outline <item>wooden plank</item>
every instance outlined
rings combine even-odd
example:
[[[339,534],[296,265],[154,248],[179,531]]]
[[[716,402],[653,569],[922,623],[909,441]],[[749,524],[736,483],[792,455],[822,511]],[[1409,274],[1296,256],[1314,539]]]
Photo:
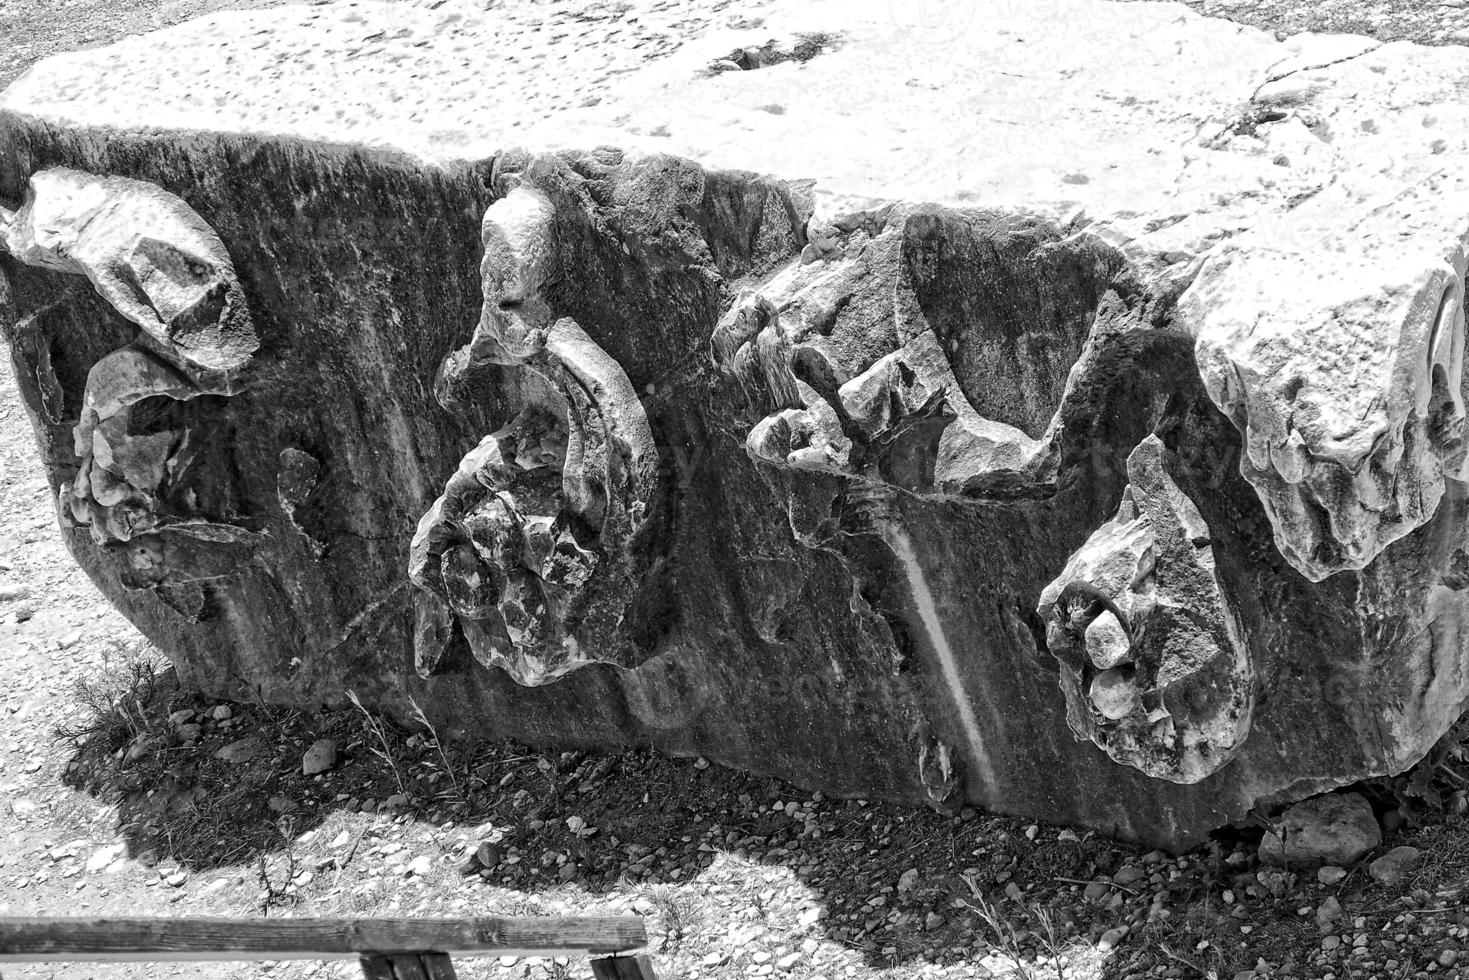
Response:
[[[449,955],[439,953],[424,953],[419,956],[419,962],[423,968],[426,980],[458,980]]]
[[[386,956],[363,956],[360,962],[364,980],[394,980],[392,960]]]
[[[626,952],[646,947],[648,938],[643,920],[635,916],[442,919],[133,918],[129,919],[47,918],[0,918],[0,962],[267,960],[357,958],[362,955],[435,952],[450,954],[523,955],[567,955]]]
[[[382,956],[363,957],[361,964],[365,980],[457,980],[450,956],[440,953],[423,953]]]
[[[597,957],[590,960],[594,980],[658,980],[650,959],[647,955],[621,956]]]
[[[394,955],[387,958],[393,972],[394,980],[428,980],[419,957],[415,955]]]

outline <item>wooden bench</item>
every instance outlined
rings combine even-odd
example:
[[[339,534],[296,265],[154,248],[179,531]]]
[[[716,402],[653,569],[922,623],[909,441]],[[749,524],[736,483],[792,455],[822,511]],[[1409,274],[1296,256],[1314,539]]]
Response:
[[[634,955],[648,945],[644,921],[638,916],[430,919],[150,918],[0,918],[0,962],[269,960],[358,958],[367,980],[454,980],[451,956],[589,956],[595,980],[657,980],[647,955]]]

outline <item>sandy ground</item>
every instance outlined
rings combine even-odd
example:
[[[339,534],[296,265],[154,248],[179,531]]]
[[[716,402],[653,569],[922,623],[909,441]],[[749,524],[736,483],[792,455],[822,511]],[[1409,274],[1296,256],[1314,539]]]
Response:
[[[0,89],[36,61],[58,52],[105,45],[125,36],[146,32],[217,10],[262,8],[282,5],[280,0],[71,0],[4,0],[0,5]]]

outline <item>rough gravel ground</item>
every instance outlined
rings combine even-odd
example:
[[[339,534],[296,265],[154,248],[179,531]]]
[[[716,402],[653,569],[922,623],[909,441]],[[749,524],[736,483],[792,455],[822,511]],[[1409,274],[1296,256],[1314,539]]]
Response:
[[[0,88],[6,86],[35,61],[55,53],[104,45],[126,36],[156,29],[216,10],[261,8],[280,5],[283,0],[0,0]]]
[[[1469,977],[1469,822],[1448,812],[1398,829],[1383,846],[1417,845],[1426,858],[1402,885],[1383,887],[1360,866],[1334,885],[1257,866],[1248,832],[1177,860],[1026,823],[966,812],[955,819],[886,805],[816,799],[775,781],[645,754],[545,756],[510,744],[447,747],[350,712],[314,717],[254,705],[218,705],[177,689],[148,646],[75,569],[56,535],[50,498],[6,358],[0,358],[0,875],[0,914],[509,914],[634,911],[647,915],[664,977],[916,978],[921,977]],[[101,43],[223,7],[266,7],[276,0],[147,0],[118,6],[96,0],[0,0],[0,86],[48,53]],[[1436,43],[1469,41],[1469,3],[1187,1],[1190,6],[1275,31],[1341,30]],[[355,976],[354,964],[73,965],[10,967],[8,977]],[[584,963],[460,960],[461,977],[585,977]],[[302,776],[301,754],[324,736],[337,744],[337,762],[322,775]]]
[[[1254,26],[1282,37],[1304,32],[1365,34],[1385,41],[1406,40],[1429,44],[1469,44],[1469,0],[1387,0],[1381,3],[1362,0],[1197,0],[1181,0],[1188,6],[1200,12]]]

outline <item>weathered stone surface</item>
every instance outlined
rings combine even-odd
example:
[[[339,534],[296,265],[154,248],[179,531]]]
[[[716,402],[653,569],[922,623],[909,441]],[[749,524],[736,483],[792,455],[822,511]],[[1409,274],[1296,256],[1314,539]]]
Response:
[[[1325,795],[1288,807],[1282,814],[1277,824],[1262,840],[1259,850],[1259,858],[1266,864],[1309,867],[1350,865],[1381,844],[1381,831],[1370,804],[1359,793]]]
[[[450,3],[321,5],[215,18],[39,65],[0,99],[0,315],[71,549],[88,575],[204,689],[306,703],[360,696],[406,716],[412,698],[444,732],[500,732],[541,744],[652,745],[779,775],[813,789],[957,809],[967,802],[1176,846],[1243,815],[1411,765],[1463,712],[1469,689],[1462,293],[1469,231],[1469,71],[1452,52],[1344,38],[1272,39],[1163,4],[1089,4],[1077,19],[1004,2],[953,5],[961,24],[921,25],[889,3],[768,3],[762,28],[698,33],[676,53],[649,59],[625,24],[531,23],[541,7],[485,12]]]
[[[1417,848],[1409,846],[1398,846],[1372,861],[1369,867],[1369,871],[1373,879],[1379,883],[1391,887],[1400,885],[1422,862],[1422,852]]]
[[[120,544],[128,554],[127,578],[159,587],[187,584],[227,574],[250,544],[251,530],[225,521],[212,521],[180,499],[201,446],[189,401],[209,395],[230,396],[258,343],[225,246],[203,220],[179,198],[146,182],[53,168],[32,176],[22,208],[0,225],[0,245],[27,265],[85,277],[116,312],[142,329],[132,343],[98,360],[89,370],[74,431],[75,477],[60,487],[60,508],[76,525],[88,527],[97,545]]]
[[[1059,661],[1071,728],[1090,737],[1113,758],[1157,777],[1185,783],[1196,783],[1229,763],[1248,735],[1257,687],[1242,626],[1223,593],[1214,562],[1212,537],[1205,519],[1166,471],[1164,443],[1150,435],[1128,457],[1129,483],[1116,516],[1093,534],[1039,599],[1050,651]]]
[[[325,738],[314,741],[302,756],[302,771],[304,775],[310,776],[325,772],[337,763],[337,747],[334,740]]]
[[[637,596],[660,557],[637,547],[659,487],[660,458],[647,414],[624,369],[568,315],[558,318],[545,288],[586,274],[580,239],[567,225],[591,226],[598,215],[579,198],[588,192],[584,176],[568,161],[551,157],[535,160],[484,216],[482,274],[485,293],[480,325],[466,346],[448,355],[436,378],[436,398],[445,409],[463,410],[488,367],[517,368],[500,374],[504,389],[515,401],[516,416],[472,450],[420,522],[410,550],[411,581],[444,604],[420,596],[416,655],[419,665],[441,664],[457,629],[481,664],[501,667],[522,685],[544,684],[590,662],[620,662],[624,627],[639,631]],[[704,181],[694,168],[676,165],[643,169],[648,203],[697,208]],[[611,177],[622,160],[617,153],[579,161]],[[424,627],[451,622],[450,632]],[[558,211],[552,196],[574,208]]]

